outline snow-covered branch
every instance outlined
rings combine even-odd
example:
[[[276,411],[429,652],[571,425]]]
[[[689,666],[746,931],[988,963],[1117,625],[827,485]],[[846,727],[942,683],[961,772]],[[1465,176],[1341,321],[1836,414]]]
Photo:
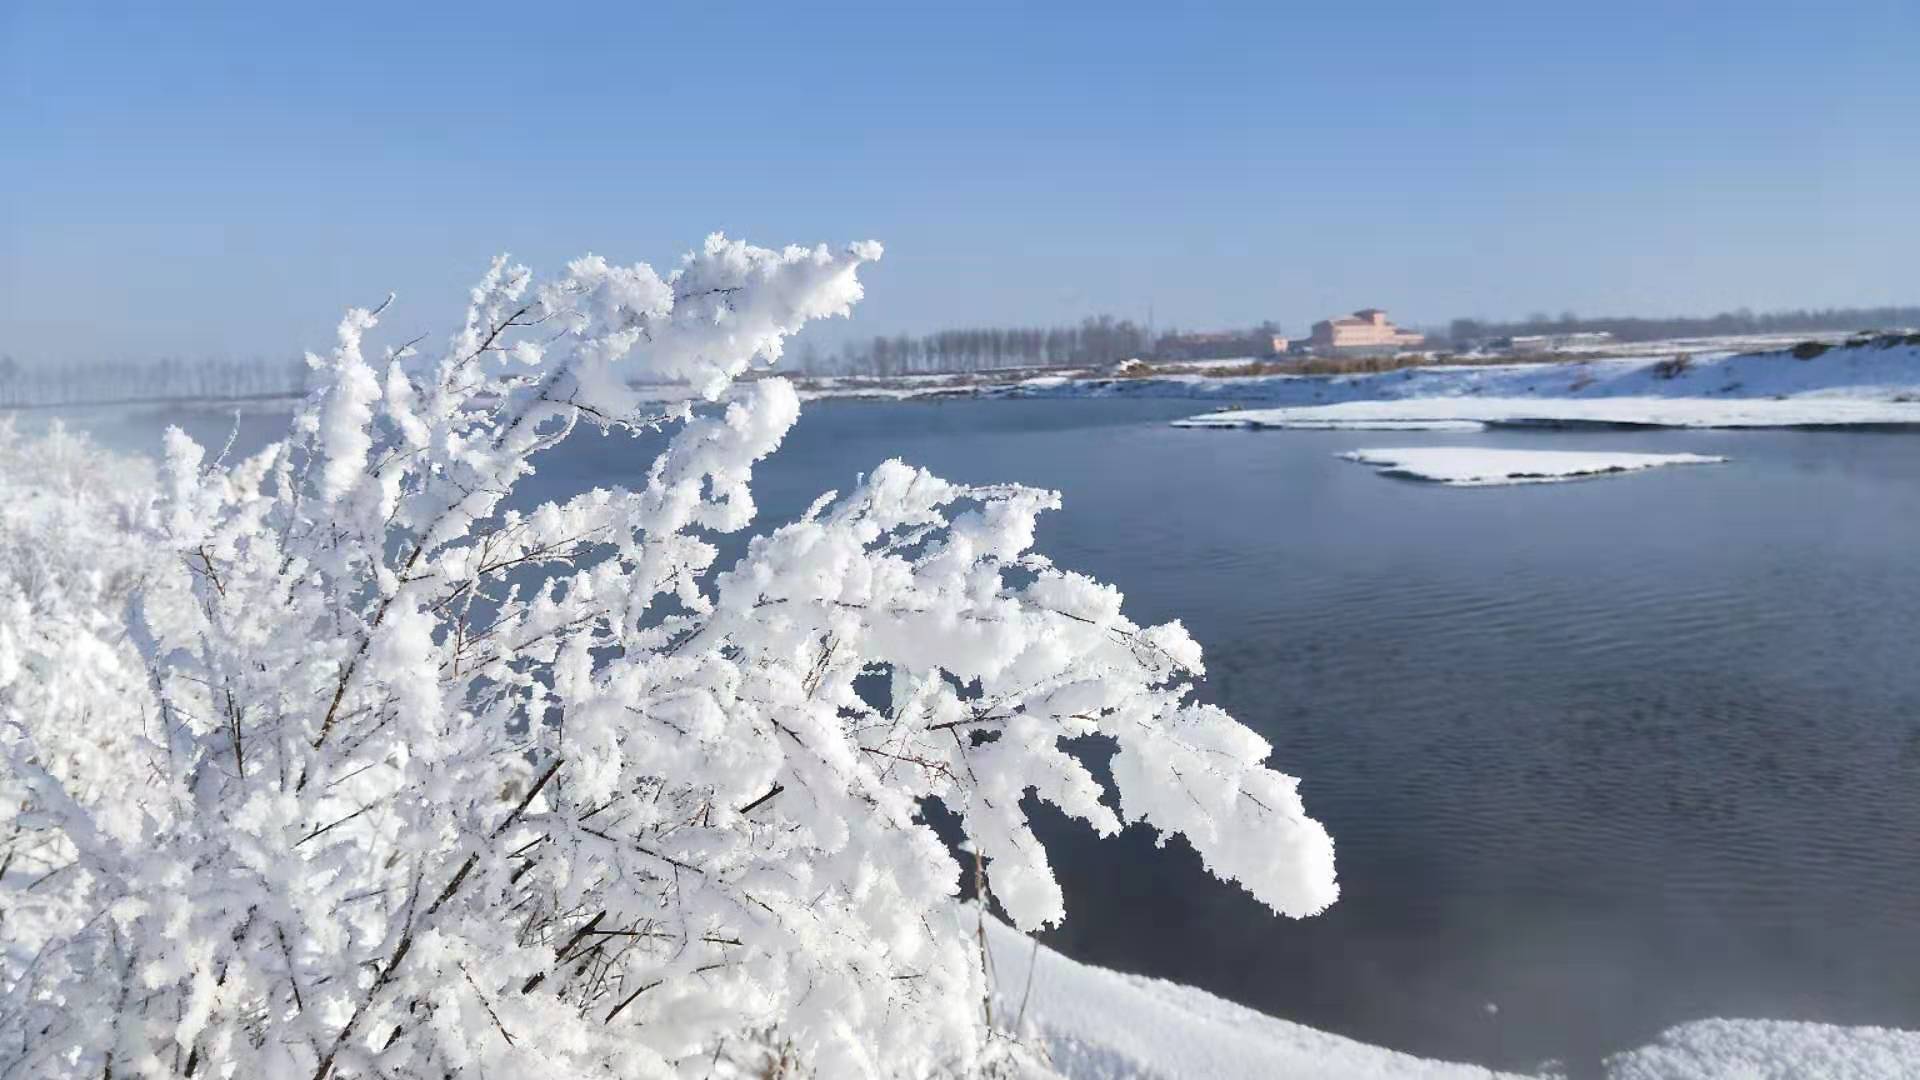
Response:
[[[1178,623],[1142,628],[1121,614],[1121,594],[1032,553],[1035,519],[1059,498],[1034,488],[960,486],[891,460],[720,567],[714,537],[752,522],[751,474],[798,418],[797,395],[778,377],[734,383],[810,320],[848,312],[878,245],[767,250],[713,236],[668,276],[587,256],[550,283],[499,260],[475,289],[464,325],[436,352],[368,346],[382,311],[350,310],[287,439],[241,461],[214,460],[179,431],[169,435],[155,493],[107,482],[96,451],[6,436],[0,559],[0,1076],[418,1077],[759,1075],[775,1066],[827,1076],[964,1075],[992,1060],[981,955],[953,930],[961,868],[919,814],[934,799],[959,816],[1003,907],[1023,929],[1058,923],[1067,906],[1021,805],[1030,794],[1108,834],[1132,822],[1186,837],[1213,872],[1290,916],[1315,913],[1335,898],[1331,843],[1253,733],[1190,695],[1201,652]],[[539,456],[584,423],[615,435],[666,429],[666,447],[625,485],[520,512],[502,508]],[[1110,792],[1067,748],[1089,734],[1114,743]],[[706,404],[663,407],[633,389],[639,379],[683,379]]]

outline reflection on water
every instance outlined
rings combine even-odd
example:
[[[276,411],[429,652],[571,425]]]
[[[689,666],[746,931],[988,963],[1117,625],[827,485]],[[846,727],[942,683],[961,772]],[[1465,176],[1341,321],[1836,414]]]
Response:
[[[1067,506],[1043,525],[1043,551],[1122,587],[1136,620],[1184,619],[1209,652],[1208,695],[1264,734],[1338,844],[1343,898],[1329,913],[1300,923],[1277,918],[1204,875],[1181,845],[1157,852],[1139,831],[1105,842],[1049,814],[1043,832],[1060,841],[1070,920],[1049,942],[1080,959],[1200,985],[1264,1011],[1412,1052],[1524,1067],[1559,1057],[1586,1073],[1598,1056],[1698,1016],[1765,1016],[1913,1026],[1920,995],[1920,578],[1920,436],[1826,433],[1244,433],[1171,430],[1163,421],[1192,410],[1174,401],[812,404],[784,450],[756,478],[764,520],[782,520],[891,455],[962,481],[1026,481],[1063,490]],[[1387,481],[1332,455],[1358,446],[1501,445],[1729,454],[1732,464],[1563,485],[1463,490]],[[632,441],[582,436],[544,463],[540,483],[549,495],[634,479],[651,455]],[[199,416],[195,432],[219,444],[231,421]],[[114,441],[151,440],[156,427],[115,424]],[[248,419],[241,443],[256,442],[278,421]]]

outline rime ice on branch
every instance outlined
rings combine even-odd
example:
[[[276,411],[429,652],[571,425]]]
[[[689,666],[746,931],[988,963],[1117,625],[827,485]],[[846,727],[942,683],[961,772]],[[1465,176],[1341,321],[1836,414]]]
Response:
[[[719,568],[713,537],[751,522],[751,473],[797,419],[797,396],[777,377],[731,386],[809,320],[847,312],[879,247],[759,249],[714,236],[668,276],[588,256],[546,285],[499,261],[476,288],[465,324],[435,355],[365,345],[382,312],[350,311],[287,440],[243,461],[214,460],[175,430],[152,496],[69,484],[61,515],[3,519],[0,610],[0,1076],[497,1077],[757,1075],[788,1066],[830,1077],[974,1074],[995,1060],[980,954],[954,927],[961,868],[918,813],[933,798],[958,815],[1003,908],[1024,929],[1060,921],[1064,900],[1021,806],[1028,793],[1110,834],[1130,822],[1187,837],[1211,871],[1289,916],[1315,913],[1335,898],[1331,840],[1304,812],[1293,780],[1264,767],[1268,744],[1219,710],[1190,700],[1201,651],[1177,623],[1141,628],[1121,614],[1121,594],[1031,552],[1035,517],[1059,500],[1035,488],[958,486],[891,460]],[[514,513],[501,504],[538,458],[584,423],[615,435],[666,427],[667,447],[622,487]],[[686,379],[711,406],[652,406],[630,387],[637,377]],[[1087,734],[1115,743],[1110,793],[1062,745]],[[59,470],[21,465],[39,451],[10,437],[0,444],[14,495]]]

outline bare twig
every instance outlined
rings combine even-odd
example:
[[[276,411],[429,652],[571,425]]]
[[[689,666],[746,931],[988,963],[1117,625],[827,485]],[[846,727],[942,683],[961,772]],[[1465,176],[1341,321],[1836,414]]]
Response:
[[[603,1022],[609,1024],[633,1001],[643,993],[660,985],[662,981],[657,979],[641,986],[625,998],[608,1013]]]

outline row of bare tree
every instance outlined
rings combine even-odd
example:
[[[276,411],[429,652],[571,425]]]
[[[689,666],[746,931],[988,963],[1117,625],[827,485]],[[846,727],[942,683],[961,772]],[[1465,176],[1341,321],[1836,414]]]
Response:
[[[171,357],[146,362],[125,360],[61,364],[24,364],[9,356],[0,356],[0,407],[30,407],[133,401],[228,400],[305,394],[311,372],[304,361],[279,362],[206,358],[192,361]]]
[[[1651,341],[1675,338],[1832,331],[1882,330],[1920,326],[1920,306],[1890,306],[1866,308],[1806,309],[1758,314],[1746,309],[1703,317],[1581,317],[1570,311],[1556,317],[1541,312],[1515,321],[1489,321],[1467,318],[1453,319],[1447,336],[1456,345],[1509,336],[1605,332],[1622,341]]]
[[[1102,365],[1150,354],[1150,334],[1134,321],[1103,315],[1086,318],[1079,326],[1046,328],[988,328],[950,329],[920,336],[900,335],[845,343],[838,349],[827,353],[808,343],[800,349],[800,368],[815,374],[873,375],[888,376],[919,373],[976,371],[1012,367],[1056,367]]]

